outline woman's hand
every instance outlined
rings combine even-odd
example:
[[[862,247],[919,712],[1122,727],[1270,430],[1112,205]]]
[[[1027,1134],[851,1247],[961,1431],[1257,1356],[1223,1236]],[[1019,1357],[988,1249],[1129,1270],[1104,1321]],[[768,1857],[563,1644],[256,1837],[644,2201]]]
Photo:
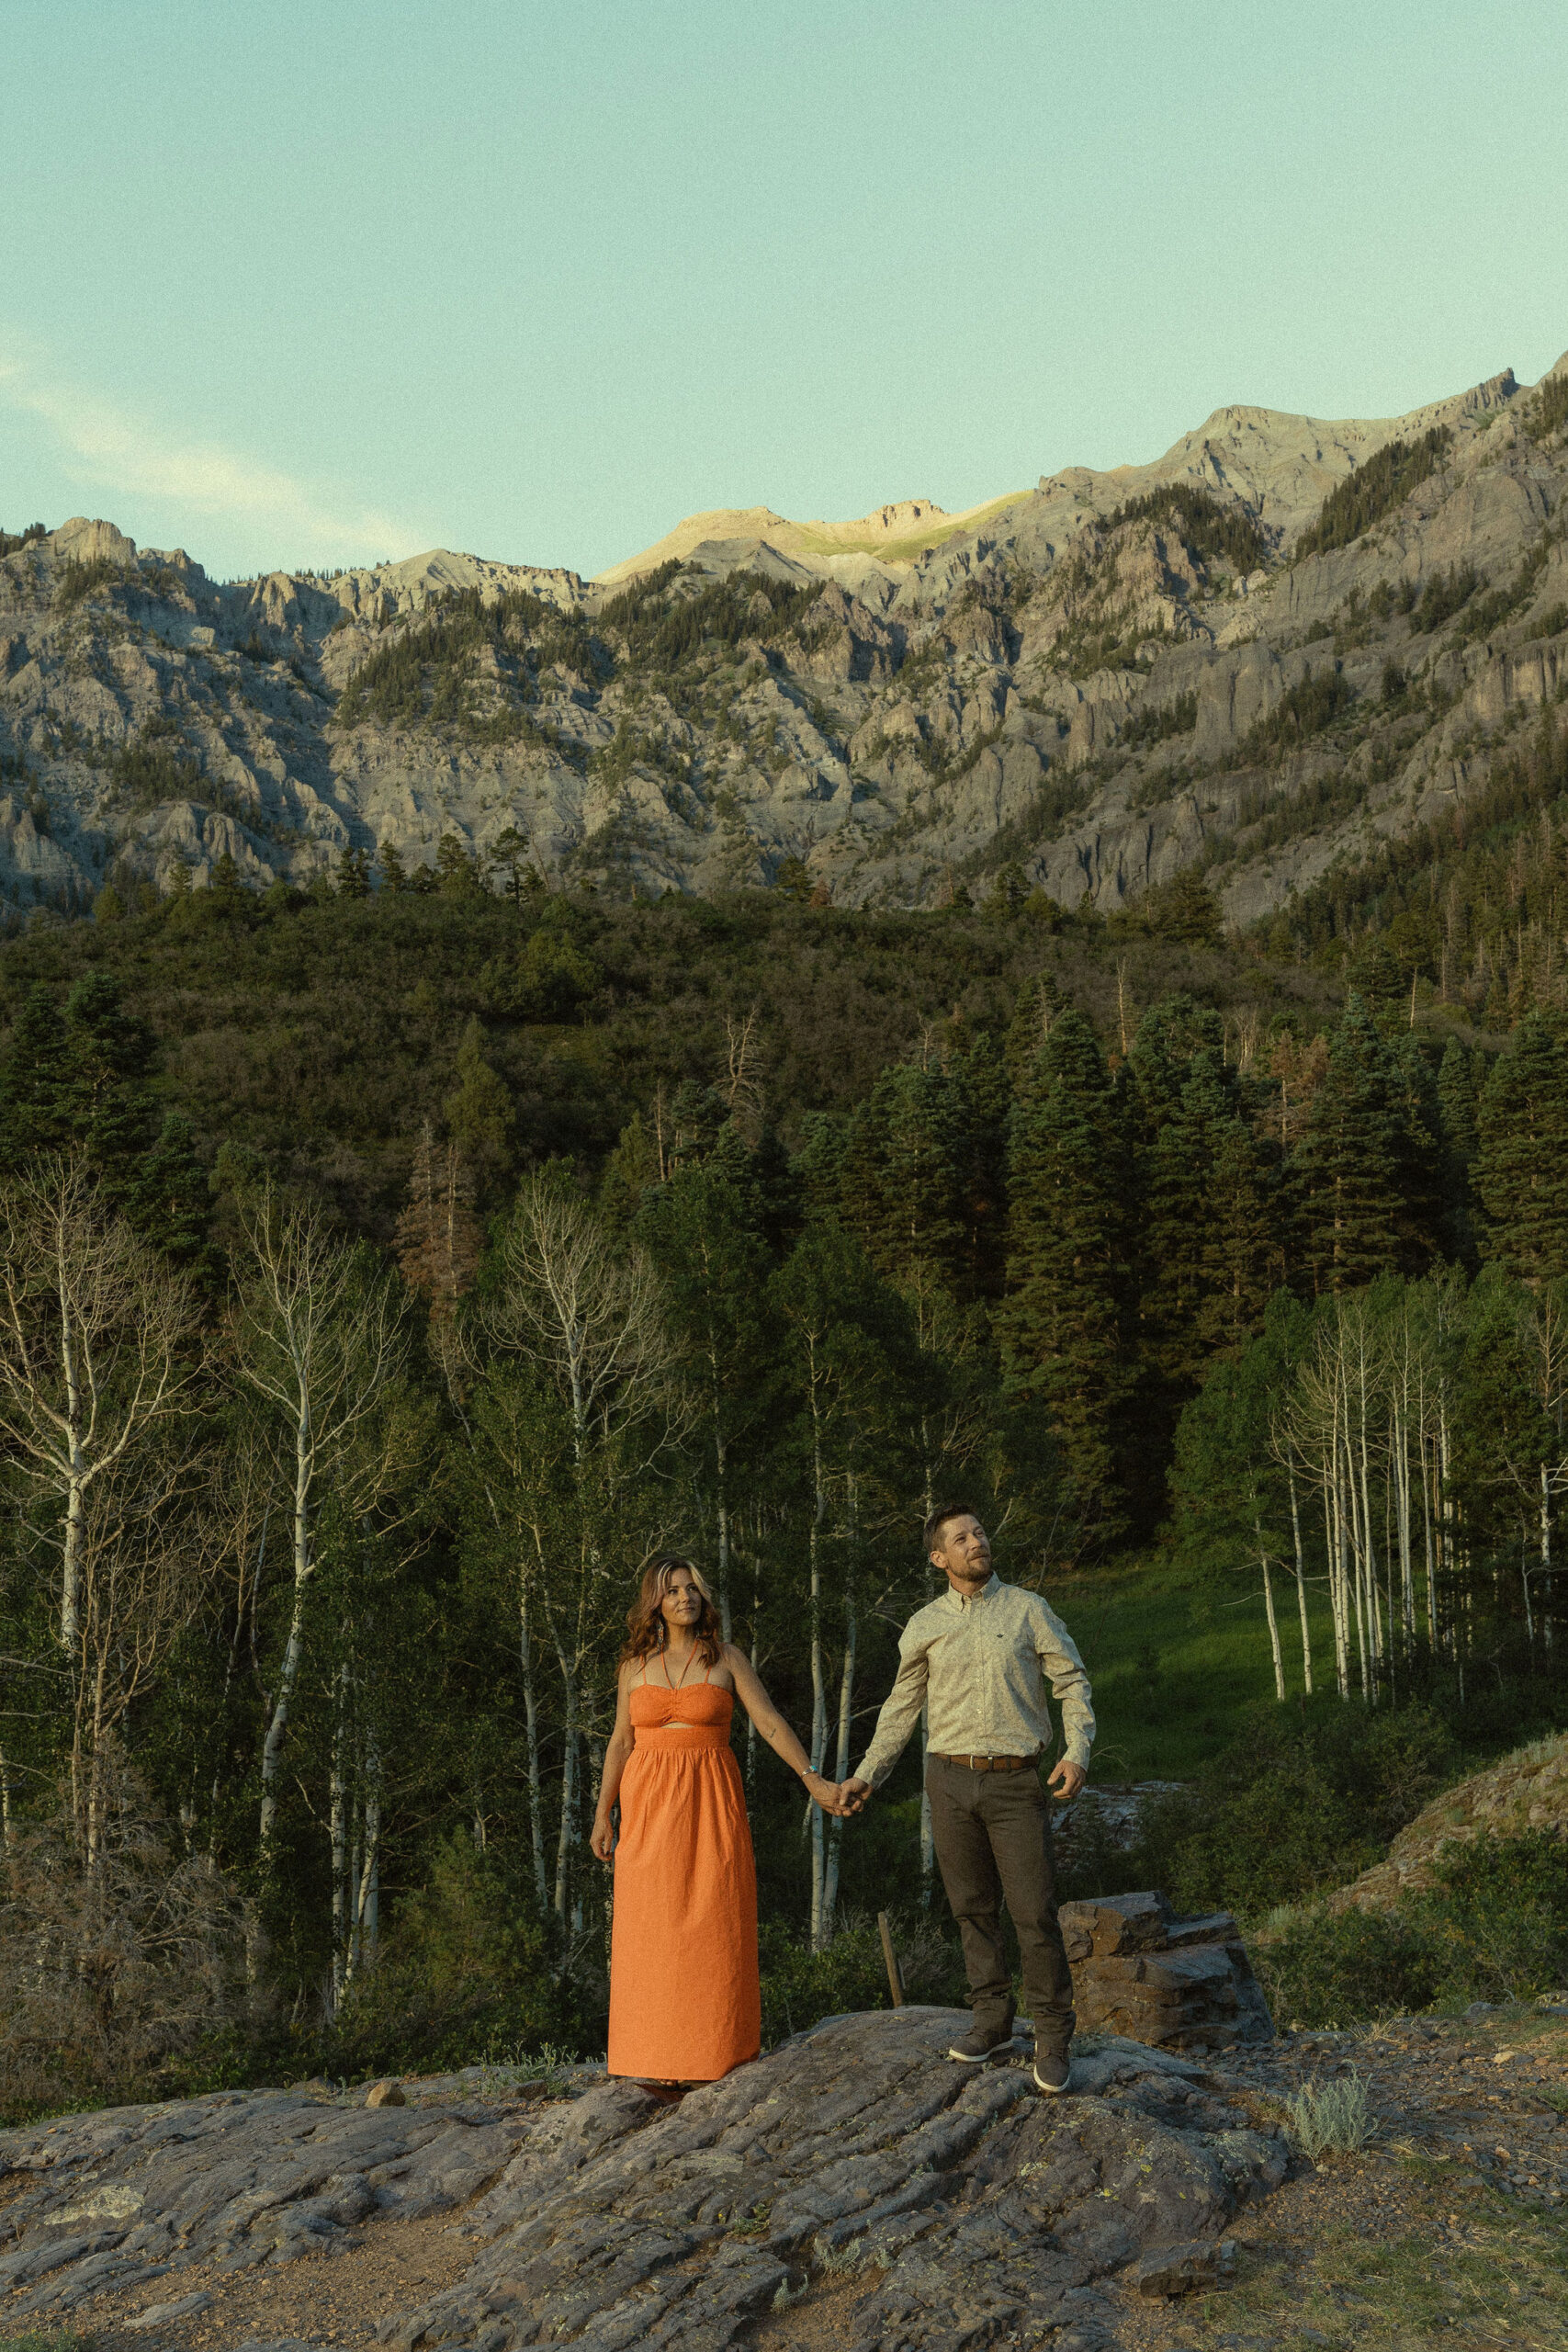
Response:
[[[838,1784],[828,1780],[821,1774],[812,1772],[801,1775],[808,1796],[827,1813],[837,1815],[841,1810]]]
[[[607,1811],[596,1812],[590,1838],[591,1850],[603,1862],[608,1864],[613,1857],[615,1838],[613,1822]]]

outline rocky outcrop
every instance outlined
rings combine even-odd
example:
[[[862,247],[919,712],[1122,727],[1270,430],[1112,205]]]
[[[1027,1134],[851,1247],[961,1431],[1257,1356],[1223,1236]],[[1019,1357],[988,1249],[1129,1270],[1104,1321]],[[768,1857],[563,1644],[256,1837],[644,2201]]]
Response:
[[[468,2098],[410,2085],[410,2106],[367,2109],[303,2093],[249,2093],[77,2117],[0,2136],[0,2170],[37,2179],[0,2211],[0,2308],[9,2326],[85,2310],[98,2326],[198,2309],[203,2277],[331,2253],[400,2217],[458,2208],[475,2258],[460,2281],[380,2324],[391,2352],[445,2346],[659,2346],[720,2352],[815,2269],[852,2270],[858,2290],[844,2326],[844,2352],[918,2352],[1050,2331],[1062,2352],[1084,2352],[1104,2341],[1105,2284],[1136,2264],[1144,2291],[1170,2293],[1213,2272],[1214,2242],[1238,2206],[1276,2188],[1288,2168],[1285,2144],[1235,2103],[1235,2086],[1177,2055],[1111,2038],[1086,2045],[1066,2098],[1042,2098],[1022,2064],[963,2070],[944,2054],[963,2013],[911,2008],[833,2019],[669,2109],[637,2086],[580,2073],[568,2098]]]
[[[601,581],[447,550],[332,575],[282,573],[220,586],[182,551],[140,550],[109,523],[79,517],[0,560],[0,890],[12,908],[83,905],[112,873],[168,884],[179,865],[199,885],[227,854],[246,883],[311,882],[344,851],[394,842],[406,867],[430,865],[446,831],[480,856],[515,828],[551,883],[702,891],[766,885],[797,857],[840,904],[920,904],[1008,864],[1057,901],[1113,910],[1201,860],[1236,922],[1273,910],[1348,850],[1464,805],[1523,711],[1560,695],[1568,667],[1568,562],[1561,534],[1568,443],[1508,374],[1398,419],[1328,422],[1227,407],[1147,467],[1063,470],[1032,492],[953,517],[918,500],[845,524],[794,524],[764,508],[708,513]],[[1297,535],[1356,463],[1438,424],[1452,435],[1433,473],[1357,541],[1293,561]],[[746,569],[784,594],[788,622],[754,593],[741,634],[627,627],[623,585],[665,551],[683,567],[664,590],[670,616]],[[1195,531],[1173,507],[1116,519],[1130,502],[1167,488],[1203,491],[1226,527]],[[465,635],[478,605],[500,616],[502,637]],[[443,644],[431,607],[468,616]]]
[[[1179,1918],[1162,1893],[1149,1892],[1065,1905],[1060,1913],[1080,2029],[1106,2030],[1156,2046],[1195,2051],[1268,2040],[1274,2031],[1265,1997],[1253,1972],[1235,1921],[1228,1913]]]
[[[1407,1895],[1421,1893],[1433,1884],[1433,1867],[1446,1848],[1465,1846],[1482,1835],[1505,1839],[1537,1831],[1568,1837],[1568,1734],[1532,1743],[1438,1796],[1393,1838],[1387,1859],[1328,1897],[1330,1910],[1382,1911],[1393,1907]]]

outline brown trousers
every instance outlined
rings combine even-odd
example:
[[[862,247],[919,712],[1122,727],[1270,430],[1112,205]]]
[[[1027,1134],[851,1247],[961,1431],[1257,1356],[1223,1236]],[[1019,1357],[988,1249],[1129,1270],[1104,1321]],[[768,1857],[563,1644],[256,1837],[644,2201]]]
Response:
[[[1010,2028],[1015,2008],[1001,1928],[1000,1907],[1004,1896],[1019,1941],[1024,1995],[1038,2036],[1065,2048],[1075,2029],[1071,1978],[1056,1913],[1048,1803],[1037,1767],[1009,1772],[983,1772],[931,1755],[926,1767],[935,1851],[949,1901],[961,1930],[972,2010],[977,2026]]]

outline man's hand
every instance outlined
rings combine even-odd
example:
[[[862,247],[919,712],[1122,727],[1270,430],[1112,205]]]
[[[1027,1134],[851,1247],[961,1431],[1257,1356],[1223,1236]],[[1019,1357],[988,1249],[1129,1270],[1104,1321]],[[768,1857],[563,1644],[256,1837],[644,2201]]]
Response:
[[[1073,1799],[1086,1783],[1088,1776],[1086,1769],[1064,1756],[1047,1777],[1047,1787],[1065,1802]]]
[[[873,1792],[872,1783],[852,1776],[840,1786],[840,1810],[844,1815],[852,1815],[862,1810]]]

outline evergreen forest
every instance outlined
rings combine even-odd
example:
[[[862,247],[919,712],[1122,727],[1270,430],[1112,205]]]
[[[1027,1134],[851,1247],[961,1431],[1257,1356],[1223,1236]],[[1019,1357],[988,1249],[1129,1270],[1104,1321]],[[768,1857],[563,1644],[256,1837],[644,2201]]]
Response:
[[[1116,918],[1073,917],[1002,873],[982,904],[882,915],[811,903],[807,887],[646,902],[544,888],[523,849],[483,870],[452,836],[423,886],[345,852],[335,880],[248,894],[223,860],[206,888],[105,890],[92,921],[39,916],[0,945],[1,1799],[8,1874],[0,1941],[6,2097],[15,2110],[141,2087],[604,2049],[607,1883],[586,1845],[626,1611],[649,1552],[684,1550],[824,1771],[849,1772],[891,1679],[898,1625],[931,1590],[918,1529],[932,1503],[961,1500],[986,1518],[1003,1576],[1046,1590],[1102,1679],[1102,1777],[1182,1780],[1214,1800],[1157,1858],[1178,1899],[1262,1916],[1357,1869],[1457,1763],[1561,1724],[1559,1525],[1568,1478],[1568,1014],[1556,966],[1563,757],[1550,728],[1468,838],[1397,843],[1249,933],[1229,933],[1191,873]],[[769,2036],[884,1996],[869,1919],[895,1913],[913,1990],[952,1996],[958,1977],[912,1749],[861,1819],[828,1821],[742,1724],[736,1735],[757,1838]],[[1229,1667],[1172,1684],[1154,1630],[1171,1590],[1200,1595]],[[1225,1805],[1268,1775],[1296,1809],[1222,1836]],[[1089,1849],[1072,1867],[1104,1881],[1151,1860]]]

